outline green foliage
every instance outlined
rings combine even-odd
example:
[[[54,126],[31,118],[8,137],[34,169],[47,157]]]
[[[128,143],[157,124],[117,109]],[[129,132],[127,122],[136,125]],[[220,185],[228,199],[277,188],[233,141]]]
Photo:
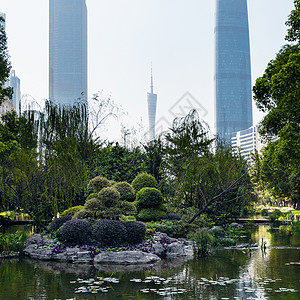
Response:
[[[100,148],[96,151],[93,161],[92,169],[92,173],[94,176],[98,175],[106,177],[118,182],[119,181],[124,181],[131,182],[135,178],[138,173],[145,171],[144,160],[145,162],[145,154],[137,147],[130,149],[123,147],[118,144],[114,145],[111,144],[106,147]]]
[[[158,207],[163,203],[163,197],[161,193],[158,189],[154,188],[145,187],[140,190],[139,191],[136,196],[137,201],[138,205],[139,208],[143,208]]]
[[[121,213],[122,215],[129,216],[135,216],[137,213],[137,209],[133,202],[121,201],[118,206],[119,209],[120,207]]]
[[[281,211],[279,209],[275,209],[269,216],[268,218],[270,222],[271,227],[278,227],[280,224],[279,219],[282,215]]]
[[[158,184],[156,180],[152,175],[145,173],[139,173],[132,182],[132,186],[137,194],[142,188],[149,187],[154,188],[158,188]]]
[[[82,244],[82,245],[89,244],[91,241],[92,227],[90,223],[84,220],[78,219],[74,219],[69,221],[68,221],[62,225],[58,232],[58,239],[62,242],[73,245]]]
[[[99,193],[103,188],[108,187],[110,186],[110,182],[107,178],[99,176],[97,176],[89,181],[88,186],[88,190],[93,192],[94,193]]]
[[[114,220],[112,220],[102,219],[93,225],[93,234],[94,238],[104,246],[118,246],[122,245],[125,241],[126,237],[126,227],[121,222]]]
[[[153,221],[158,221],[166,218],[166,213],[163,211],[159,209],[151,208],[144,208],[138,213],[137,218],[138,220],[146,222]]]
[[[129,183],[125,182],[117,182],[119,183],[115,183],[112,187],[116,189],[120,194],[120,200],[122,201],[126,201],[133,202],[135,199],[135,192],[133,188]]]
[[[286,45],[281,49],[274,59],[270,61],[262,77],[258,78],[253,88],[254,94],[254,98],[259,109],[266,113],[261,125],[260,131],[265,137],[269,139],[269,143],[263,154],[260,164],[261,173],[258,179],[271,191],[274,196],[280,197],[284,197],[292,201],[295,208],[300,207],[300,195],[299,191],[300,183],[299,178],[300,150],[300,92],[299,88],[300,80],[300,41],[299,37],[300,11],[300,4],[299,0],[294,0],[295,8],[291,13],[286,23],[289,27],[286,39],[294,43]],[[275,139],[271,140],[270,137]]]
[[[107,188],[103,188],[98,194],[98,197],[104,206],[108,208],[113,207],[117,205],[120,199],[120,194],[115,188],[111,187],[105,187]]]
[[[107,208],[101,212],[100,216],[101,218],[115,220],[119,220],[121,213],[121,209],[116,207],[109,207],[111,208]]]
[[[73,219],[90,219],[94,217],[94,214],[90,211],[83,209],[80,210],[74,214]]]
[[[212,246],[214,242],[214,238],[209,232],[207,228],[202,228],[200,229],[199,229],[195,232],[190,234],[188,238],[194,241],[195,241],[196,245],[195,250],[197,256],[200,257],[204,257],[210,254],[212,249]]]
[[[73,216],[79,211],[83,209],[83,206],[73,206],[75,207],[71,207],[62,212],[61,215],[62,216],[68,215]]]
[[[133,245],[140,243],[145,239],[146,228],[145,224],[141,222],[130,221],[125,223],[124,223],[126,230],[127,233],[126,238],[127,242]]]
[[[190,226],[187,226],[185,222],[176,220],[173,221],[169,220],[163,220],[159,221],[155,221],[147,222],[146,225],[147,230],[149,229],[154,232],[161,232],[165,233],[169,236],[175,238],[186,238],[188,233],[190,229]]]
[[[58,230],[63,224],[72,219],[72,216],[68,215],[64,215],[66,216],[63,216],[52,221],[50,225],[49,226],[49,230],[52,232],[54,232]]]
[[[1,233],[0,231],[0,258],[2,254],[8,254],[8,255],[12,252],[21,252],[23,249],[24,242],[27,240],[27,235],[23,233],[19,233],[19,232],[13,234]]]
[[[130,216],[120,215],[119,220],[120,222],[125,223],[131,221],[136,221],[136,218],[134,216]]]
[[[93,198],[91,199],[86,201],[84,205],[84,210],[90,212],[92,215],[94,219],[95,219],[101,215],[101,211],[103,211],[105,207],[104,206],[102,202],[98,199],[97,198]]]
[[[8,98],[11,99],[12,97],[12,92],[13,92],[11,88],[5,86],[5,82],[6,82],[9,76],[11,65],[9,61],[9,56],[7,48],[7,39],[5,31],[3,24],[5,23],[4,17],[0,17],[0,106],[2,102]]]

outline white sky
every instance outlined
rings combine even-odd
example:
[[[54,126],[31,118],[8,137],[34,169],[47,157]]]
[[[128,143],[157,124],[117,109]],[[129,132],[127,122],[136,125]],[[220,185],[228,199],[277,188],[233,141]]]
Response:
[[[122,117],[121,123],[132,126],[142,123],[146,130],[148,125],[147,108],[147,95],[150,83],[150,64],[153,63],[154,83],[154,91],[158,94],[157,119],[164,117],[169,121],[173,121],[169,110],[184,93],[189,91],[208,112],[204,119],[214,131],[214,42],[215,0],[86,0],[88,11],[88,84],[89,96],[101,90],[110,95],[114,101],[121,104],[124,110],[128,112],[128,117]],[[12,65],[21,81],[21,94],[30,94],[38,101],[48,97],[48,0],[0,0],[0,11],[6,13],[6,29],[8,37],[8,44]],[[285,21],[293,7],[293,0],[248,0],[253,84],[257,77],[261,76],[267,64],[285,43],[284,38],[286,31]],[[114,128],[113,132],[109,130],[103,135],[111,139],[119,135],[119,122],[114,121],[110,128]],[[259,122],[262,116],[254,106],[254,123]]]

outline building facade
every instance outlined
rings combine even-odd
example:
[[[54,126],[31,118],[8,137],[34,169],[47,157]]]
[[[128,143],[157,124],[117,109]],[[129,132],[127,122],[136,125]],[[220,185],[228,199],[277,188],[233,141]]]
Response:
[[[149,127],[149,140],[151,141],[155,139],[155,132],[156,114],[157,98],[157,94],[154,94],[153,80],[152,69],[151,71],[151,80],[150,93],[147,94],[148,111]]]
[[[49,0],[49,99],[54,102],[63,105],[72,105],[77,101],[87,101],[87,10],[85,0]]]
[[[259,132],[258,126],[254,126],[244,130],[240,131],[233,134],[231,141],[232,148],[234,152],[239,153],[245,158],[249,161],[251,161],[251,157],[253,153],[255,153],[256,150],[259,154],[266,145],[261,138]]]
[[[216,53],[215,79],[216,91],[215,105],[216,131],[219,137],[230,143],[233,133],[246,129],[253,126],[252,113],[252,97],[251,74],[250,51],[249,34],[248,17],[247,0],[217,0],[216,23],[215,31]]]

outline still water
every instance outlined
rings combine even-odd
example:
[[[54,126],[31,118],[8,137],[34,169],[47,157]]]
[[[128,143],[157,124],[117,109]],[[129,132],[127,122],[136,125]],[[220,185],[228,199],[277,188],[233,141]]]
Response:
[[[300,265],[292,263],[300,261],[300,235],[292,235],[289,231],[279,230],[269,231],[267,226],[259,226],[252,230],[252,240],[258,242],[263,238],[267,244],[267,248],[265,252],[259,248],[249,253],[238,250],[218,250],[210,258],[187,261],[178,260],[172,261],[163,261],[155,267],[141,268],[131,266],[121,269],[111,266],[98,266],[37,261],[26,259],[0,261],[0,300],[45,299],[53,300],[58,299],[205,299],[209,300],[226,299],[300,299]]]

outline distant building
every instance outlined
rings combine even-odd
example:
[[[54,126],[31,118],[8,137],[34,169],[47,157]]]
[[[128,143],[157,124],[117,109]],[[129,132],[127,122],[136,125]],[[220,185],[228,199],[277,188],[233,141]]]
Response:
[[[150,93],[147,94],[148,109],[149,127],[149,137],[150,141],[154,140],[155,138],[155,130],[156,114],[157,96],[157,94],[154,94],[153,87],[153,81],[152,68],[151,70],[151,80]]]
[[[216,131],[219,136],[229,143],[233,133],[246,129],[253,126],[252,113],[252,96],[251,71],[249,33],[248,18],[247,0],[217,0],[216,23],[215,31],[216,53],[216,68],[215,73],[216,95],[215,103],[216,123]]]
[[[18,115],[20,114],[20,108],[21,102],[20,104],[21,98],[20,84],[20,80],[15,74],[15,70],[12,70],[8,81],[8,86],[12,87],[13,89],[13,95],[11,100]]]
[[[66,105],[72,105],[77,101],[87,101],[87,10],[85,0],[49,0],[49,99],[59,104]]]
[[[11,100],[7,100],[3,102],[0,106],[0,118],[8,112],[15,110],[15,108],[12,101]]]
[[[231,138],[231,143],[233,151],[238,152],[245,158],[248,160],[251,160],[251,155],[255,153],[255,149],[259,154],[266,145],[262,140],[259,134],[258,130],[258,126],[253,126],[248,129],[240,131],[234,133],[232,139]]]
[[[4,28],[5,31],[6,29],[6,23],[5,25],[6,18],[6,14],[2,12],[0,12],[0,18],[1,16],[4,20],[4,23],[2,20],[1,24]]]

